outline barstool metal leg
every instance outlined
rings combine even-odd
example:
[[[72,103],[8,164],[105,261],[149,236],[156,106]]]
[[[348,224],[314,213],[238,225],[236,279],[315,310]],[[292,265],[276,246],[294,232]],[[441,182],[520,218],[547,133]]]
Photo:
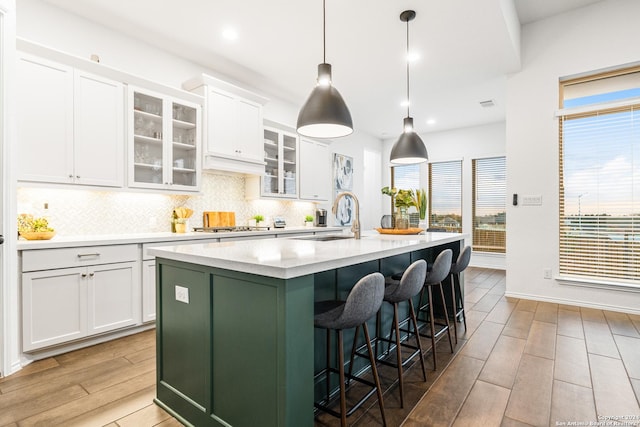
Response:
[[[454,348],[452,339],[451,334],[451,330],[448,315],[448,311],[446,307],[446,301],[444,295],[442,283],[441,282],[438,286],[441,296],[441,300],[443,305],[444,315],[447,331],[451,352],[454,353]]]
[[[433,300],[431,287],[427,285],[427,290],[429,309],[430,323],[430,327],[432,346],[432,351],[434,367],[433,366],[434,372],[437,368],[436,355],[436,341],[435,322],[433,310]]]
[[[457,345],[458,341],[457,322],[458,324],[457,312],[458,312],[457,308],[457,304],[455,286],[454,276],[455,275],[451,274],[451,292],[453,315],[453,321],[455,341],[456,345]]]
[[[393,302],[393,324],[395,331],[396,351],[396,355],[399,384],[400,394],[400,407],[403,408],[404,406],[403,379],[402,356],[398,316],[398,304]]]
[[[424,381],[427,381],[425,366],[424,362],[423,353],[419,332],[418,327],[416,313],[415,313],[413,301],[409,298],[409,303],[411,319],[413,322],[415,330],[415,335],[416,339],[420,357],[419,357],[423,374]]]
[[[346,427],[347,425],[346,392],[345,376],[344,369],[343,336],[343,332],[340,328],[338,331],[338,354],[340,390],[340,404],[341,426]]]
[[[328,405],[330,395],[330,377],[331,373],[330,369],[331,355],[331,330],[327,328],[326,333],[326,366],[326,401]]]
[[[383,401],[383,396],[377,369],[376,364],[376,357],[374,356],[367,325],[365,322],[363,325],[363,329],[367,346],[375,384],[376,386],[378,401],[383,423],[383,426],[386,426],[386,419]]]

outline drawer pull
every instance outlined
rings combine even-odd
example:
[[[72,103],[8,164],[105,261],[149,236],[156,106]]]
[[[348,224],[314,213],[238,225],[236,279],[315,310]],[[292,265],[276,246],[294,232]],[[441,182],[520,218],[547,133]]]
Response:
[[[90,257],[99,257],[100,255],[100,253],[90,253],[86,254],[77,254],[78,259],[79,258]]]

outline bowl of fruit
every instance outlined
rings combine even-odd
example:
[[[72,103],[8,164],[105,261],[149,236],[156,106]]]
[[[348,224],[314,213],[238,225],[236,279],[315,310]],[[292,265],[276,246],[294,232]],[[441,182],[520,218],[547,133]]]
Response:
[[[20,214],[18,217],[18,231],[20,236],[28,240],[48,240],[55,236],[55,230],[49,226],[47,219],[43,217],[35,218],[29,214]]]

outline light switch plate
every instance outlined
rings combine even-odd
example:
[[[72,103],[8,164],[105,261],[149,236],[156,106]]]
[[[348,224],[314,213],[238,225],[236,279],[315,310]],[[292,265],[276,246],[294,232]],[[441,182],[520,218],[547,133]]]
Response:
[[[189,290],[188,288],[176,285],[175,288],[175,297],[176,301],[182,302],[188,304],[189,304]]]

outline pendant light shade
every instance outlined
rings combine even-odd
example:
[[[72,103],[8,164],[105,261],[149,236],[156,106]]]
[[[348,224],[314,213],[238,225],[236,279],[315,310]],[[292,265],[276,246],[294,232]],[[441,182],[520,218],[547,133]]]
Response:
[[[425,145],[419,136],[413,130],[413,117],[407,117],[404,119],[405,129],[398,140],[392,148],[390,156],[390,161],[395,164],[412,164],[424,162],[428,159],[428,154]]]
[[[350,112],[338,90],[332,84],[331,65],[326,62],[325,0],[323,0],[323,63],[318,65],[318,74],[317,85],[312,91],[299,113],[296,127],[298,133],[304,136],[319,138],[334,138],[348,135],[353,132],[353,125]]]
[[[428,154],[424,142],[414,130],[413,123],[413,119],[410,115],[409,108],[409,101],[407,103],[407,116],[404,120],[403,132],[392,148],[390,155],[390,162],[396,164],[412,164],[424,162],[428,160]],[[409,27],[408,22],[414,19],[416,15],[415,11],[408,10],[401,13],[400,20],[407,23],[407,56],[409,52]],[[409,62],[407,58],[407,100],[409,100]]]

